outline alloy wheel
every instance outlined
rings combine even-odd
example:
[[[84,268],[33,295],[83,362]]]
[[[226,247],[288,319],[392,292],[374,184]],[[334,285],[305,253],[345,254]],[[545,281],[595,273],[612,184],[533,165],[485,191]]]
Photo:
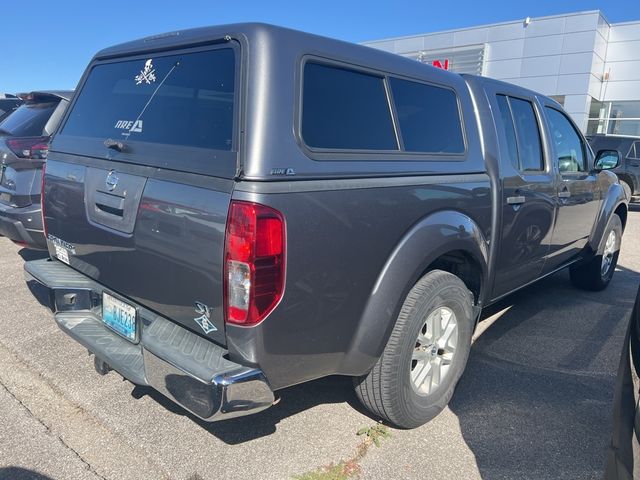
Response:
[[[447,307],[438,307],[428,315],[418,335],[412,355],[410,372],[412,388],[420,395],[428,395],[434,392],[443,382],[450,370],[456,351],[458,340],[458,325],[456,316],[452,310]]]

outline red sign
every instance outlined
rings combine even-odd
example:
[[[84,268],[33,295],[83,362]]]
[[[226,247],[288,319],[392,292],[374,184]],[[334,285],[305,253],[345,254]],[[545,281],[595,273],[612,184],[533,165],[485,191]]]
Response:
[[[446,70],[449,70],[449,59],[444,59],[443,61],[439,60],[434,60],[433,59],[432,64],[434,67]]]

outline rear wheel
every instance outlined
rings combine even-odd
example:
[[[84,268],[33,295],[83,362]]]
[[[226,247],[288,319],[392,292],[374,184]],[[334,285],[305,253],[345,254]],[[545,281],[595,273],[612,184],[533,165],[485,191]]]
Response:
[[[570,276],[573,284],[578,287],[583,289],[597,291],[605,289],[610,282],[614,274],[618,259],[622,236],[622,223],[618,214],[613,214],[608,227],[603,237],[603,243],[599,250],[599,254],[593,257],[593,259],[587,263],[570,269]]]
[[[413,428],[421,425],[432,419],[445,408],[464,369],[469,353],[474,320],[472,307],[473,297],[462,281],[456,276],[444,271],[434,270],[422,277],[411,290],[405,300],[385,350],[369,374],[355,380],[356,394],[365,407],[376,415],[401,428]]]

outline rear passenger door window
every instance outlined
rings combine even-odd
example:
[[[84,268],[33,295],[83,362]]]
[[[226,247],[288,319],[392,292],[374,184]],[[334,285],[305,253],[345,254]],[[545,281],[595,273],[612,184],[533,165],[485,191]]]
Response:
[[[405,151],[414,152],[461,154],[465,152],[465,146],[459,109],[456,95],[454,91],[446,88],[395,78],[390,78],[390,83],[399,124],[400,133]]]
[[[504,95],[498,95],[497,99],[501,117],[505,127],[507,144],[511,161],[515,168],[523,173],[544,171],[544,163],[539,126],[534,108],[530,101],[514,97],[508,97]]]
[[[510,107],[507,97],[503,95],[498,95],[497,98],[500,116],[505,130],[505,138],[507,145],[507,151],[511,163],[516,170],[520,170],[520,167],[516,134]]]
[[[301,133],[305,144],[310,148],[338,150],[364,150],[397,151],[398,146],[383,77],[339,67],[317,63],[307,62],[304,68]]]

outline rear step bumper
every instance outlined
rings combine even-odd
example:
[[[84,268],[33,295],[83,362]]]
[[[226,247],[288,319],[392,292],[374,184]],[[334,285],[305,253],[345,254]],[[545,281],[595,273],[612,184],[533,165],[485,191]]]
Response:
[[[150,386],[204,420],[215,421],[252,414],[268,408],[274,401],[274,396],[262,371],[234,363],[226,359],[227,350],[138,305],[140,342],[132,343],[109,329],[101,320],[102,292],[108,289],[59,261],[46,259],[25,262],[25,278],[30,289],[39,301],[50,308],[59,327],[110,367],[135,384]]]

